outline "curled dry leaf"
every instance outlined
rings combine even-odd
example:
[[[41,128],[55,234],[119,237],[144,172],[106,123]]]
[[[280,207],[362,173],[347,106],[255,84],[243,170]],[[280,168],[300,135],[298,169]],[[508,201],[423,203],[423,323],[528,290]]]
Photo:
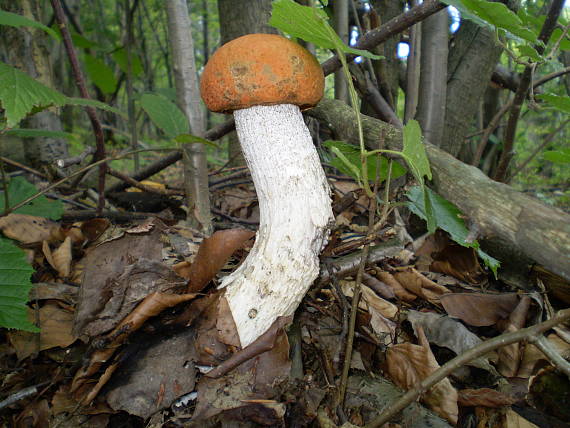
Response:
[[[212,236],[203,241],[193,262],[189,272],[190,280],[188,286],[188,292],[199,292],[211,281],[232,255],[237,249],[242,248],[245,243],[255,235],[253,231],[242,229],[230,229],[215,232]]]
[[[50,241],[63,240],[63,234],[61,228],[57,223],[45,218],[22,214],[10,214],[0,218],[0,229],[6,237],[10,238],[25,244],[39,243],[45,241]]]
[[[43,251],[47,261],[58,273],[61,278],[68,278],[71,272],[72,254],[72,239],[68,236],[60,246],[56,250],[52,252],[47,241],[43,241]]]
[[[408,343],[400,344],[390,347],[387,352],[387,366],[390,377],[397,385],[406,390],[414,388],[420,382],[440,367],[431,351],[423,330],[419,327],[418,331],[419,345]],[[458,418],[457,391],[447,377],[435,385],[423,395],[422,400],[428,407],[452,424],[456,424]]]
[[[440,301],[447,313],[451,316],[460,319],[466,323],[473,326],[488,326],[493,325],[502,319],[506,319],[516,307],[519,301],[518,295],[513,293],[507,294],[460,293],[450,293],[441,296]]]
[[[440,297],[445,294],[450,293],[449,289],[430,280],[414,268],[409,268],[404,271],[394,273],[393,276],[406,290],[418,296],[427,300],[431,303],[436,305],[440,305]]]
[[[376,277],[391,288],[396,296],[401,300],[405,302],[411,302],[415,300],[417,296],[407,291],[398,281],[391,273],[383,271],[376,270]]]
[[[506,346],[501,347],[497,350],[499,358],[497,369],[502,375],[508,377],[514,377],[517,373],[521,359],[521,343],[517,342]],[[519,303],[509,316],[507,324],[504,330],[505,333],[517,331],[525,327],[526,320],[531,300],[529,296],[521,296]]]

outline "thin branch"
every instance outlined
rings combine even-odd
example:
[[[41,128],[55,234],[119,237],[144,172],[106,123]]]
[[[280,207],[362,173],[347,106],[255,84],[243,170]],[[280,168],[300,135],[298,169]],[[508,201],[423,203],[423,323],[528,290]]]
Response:
[[[421,381],[417,387],[407,392],[384,412],[379,416],[364,427],[366,428],[379,428],[390,420],[409,405],[416,400],[426,391],[434,385],[445,378],[455,370],[471,361],[492,351],[501,347],[525,340],[530,340],[557,325],[569,319],[570,319],[570,309],[566,309],[561,311],[551,319],[531,327],[519,330],[514,332],[501,335],[483,342],[464,353],[454,358],[442,366],[425,379]]]
[[[370,31],[362,36],[354,48],[359,49],[370,49],[378,45],[394,35],[402,32],[414,24],[423,20],[429,16],[448,6],[436,0],[426,0],[421,4],[412,8],[406,12],[390,20],[376,29]],[[337,54],[323,63],[322,67],[325,75],[330,74],[341,68],[341,63]],[[357,55],[346,55],[347,62],[352,61]]]
[[[51,0],[51,4],[60,29],[66,51],[70,60],[73,76],[82,98],[90,99],[85,82],[73,44],[69,30],[66,24],[66,18],[60,0]],[[95,137],[97,150],[94,156],[94,161],[98,161],[105,158],[105,152],[104,135],[100,120],[94,108],[87,105],[85,108],[91,123]],[[98,188],[99,198],[97,206],[98,210],[103,210],[105,205],[104,194],[106,173],[105,175],[106,163],[102,162],[99,167],[99,175]]]

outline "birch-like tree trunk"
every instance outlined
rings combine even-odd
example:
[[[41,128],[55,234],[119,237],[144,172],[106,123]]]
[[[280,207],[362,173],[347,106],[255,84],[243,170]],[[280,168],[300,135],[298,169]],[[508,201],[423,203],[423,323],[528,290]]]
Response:
[[[186,0],[167,0],[167,8],[169,37],[172,53],[178,104],[189,120],[192,134],[198,136],[203,136],[205,132],[205,111],[202,105],[200,94],[194,54],[194,47]],[[198,143],[188,143],[183,145],[184,181],[188,207],[188,220],[191,225],[199,228],[209,236],[212,230],[208,183],[208,176],[205,145]]]

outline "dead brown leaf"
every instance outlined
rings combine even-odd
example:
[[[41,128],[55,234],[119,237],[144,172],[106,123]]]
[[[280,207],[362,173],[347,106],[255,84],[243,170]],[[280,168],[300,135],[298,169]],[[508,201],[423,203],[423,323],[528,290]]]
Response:
[[[541,364],[549,363],[547,358],[535,345],[528,343],[525,346],[520,366],[516,376],[524,379],[528,378],[536,373]],[[547,339],[553,347],[555,349],[560,353],[562,357],[566,359],[570,358],[570,345],[556,334],[554,333],[547,336]]]
[[[68,236],[60,246],[56,250],[52,252],[47,241],[43,241],[43,245],[42,248],[48,262],[58,273],[61,278],[68,278],[71,272],[72,254],[72,239]]]
[[[256,234],[252,231],[243,229],[229,229],[215,232],[212,236],[204,240],[200,246],[198,252],[189,272],[190,279],[187,292],[200,292],[215,276],[228,260],[235,251],[243,246],[246,241],[252,238]]]
[[[488,326],[493,325],[502,319],[506,319],[515,308],[519,301],[518,295],[513,293],[503,294],[461,293],[449,293],[441,297],[440,300],[444,308],[449,315],[460,319],[466,323],[473,326]]]
[[[497,350],[499,358],[497,366],[498,371],[505,377],[514,377],[517,373],[521,359],[522,347],[521,343],[517,342],[512,344],[501,347]],[[503,331],[506,333],[510,332],[514,332],[524,328],[531,301],[529,296],[523,295],[515,309],[511,313],[506,324]]]
[[[110,223],[107,219],[103,218],[94,218],[96,219],[87,220],[81,224],[81,231],[88,241],[92,242],[98,239],[105,230],[109,227]]]
[[[50,412],[49,406],[47,400],[43,399],[41,400],[31,402],[18,416],[16,420],[15,428],[49,428]]]
[[[22,214],[10,214],[0,218],[0,229],[6,237],[16,240],[24,244],[28,244],[39,243],[43,241],[47,241],[51,242],[57,240],[63,240],[63,234],[61,228],[57,223],[45,218]]]
[[[391,288],[397,297],[405,302],[411,302],[418,298],[417,296],[407,291],[398,281],[391,273],[383,271],[376,270],[376,277]]]
[[[391,378],[397,385],[406,390],[412,389],[420,382],[440,367],[430,349],[428,342],[420,326],[418,330],[419,345],[415,345],[410,343],[406,343],[395,345],[389,348],[387,352],[387,366],[388,372]],[[458,397],[457,391],[451,384],[448,377],[430,388],[430,390],[423,395],[422,400],[428,407],[452,424],[456,424],[458,417],[458,407],[457,403]]]
[[[77,338],[72,334],[73,316],[73,312],[71,312],[55,302],[48,302],[39,309],[39,321],[40,333],[33,333],[22,331],[12,331],[8,333],[10,340],[16,351],[19,361],[35,353],[48,349],[56,347],[60,347],[64,348],[72,344]],[[33,321],[35,318],[35,311],[29,310],[29,319]]]
[[[450,293],[449,289],[430,280],[414,268],[409,268],[404,271],[396,272],[393,275],[396,280],[408,291],[420,297],[425,299],[431,303],[436,305],[440,305],[440,297],[445,294]]]

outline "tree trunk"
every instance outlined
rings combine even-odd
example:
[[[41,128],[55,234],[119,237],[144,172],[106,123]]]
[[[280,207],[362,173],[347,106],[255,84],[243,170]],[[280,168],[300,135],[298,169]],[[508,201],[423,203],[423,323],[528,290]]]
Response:
[[[427,18],[422,24],[422,45],[420,73],[420,94],[417,115],[424,137],[437,144],[443,138],[445,117],[447,82],[448,40],[449,24],[447,8]]]
[[[335,0],[333,5],[334,17],[334,29],[342,41],[347,45],[349,41],[349,0]],[[335,99],[340,100],[346,103],[349,103],[348,85],[345,78],[343,70],[341,69],[334,73],[334,95]]]
[[[234,39],[247,34],[259,33],[278,34],[277,30],[269,25],[268,22],[271,16],[271,0],[218,0],[218,9],[220,25],[221,44],[224,44]],[[238,139],[234,131],[228,135],[229,141],[228,147],[229,165],[232,166],[245,165]]]
[[[1,30],[3,35],[0,45],[0,59],[17,68],[49,87],[54,88],[54,79],[46,43],[47,36],[44,31],[27,26],[16,28],[3,26]],[[68,149],[66,139],[46,137],[25,138],[24,149],[27,161],[32,167],[41,168],[51,165],[56,159],[68,157]],[[63,131],[60,117],[51,109],[37,113],[23,122],[22,127],[50,131]],[[36,0],[22,0],[18,2],[7,0],[1,0],[0,9],[19,14],[31,19],[39,21],[39,8]]]
[[[534,199],[514,190],[510,186],[492,181],[478,169],[463,163],[432,144],[425,143],[433,174],[433,186],[439,194],[454,204],[479,226],[483,242],[492,253],[498,254],[501,261],[514,260],[521,263],[531,260],[542,265],[553,273],[570,280],[570,216],[562,211],[545,205]],[[307,112],[332,128],[336,139],[342,139],[357,144],[356,122],[353,110],[345,104],[334,100],[323,100],[318,106]],[[376,149],[383,136],[386,148],[401,151],[402,133],[390,125],[375,119],[362,115],[365,141],[368,148]]]
[[[455,156],[460,152],[464,143],[464,138],[469,132],[469,128],[478,109],[485,89],[488,85],[502,51],[502,47],[496,43],[493,32],[469,21],[463,21],[459,30],[456,35],[453,46],[449,53],[448,66],[448,74],[447,97],[445,119],[445,129],[441,145],[434,141],[439,147]]]
[[[192,134],[199,136],[204,136],[205,131],[205,113],[201,100],[195,62],[192,36],[186,0],[168,0],[167,6],[169,37],[172,48],[178,104],[189,120]],[[205,145],[198,143],[183,144],[185,188],[188,205],[188,219],[193,226],[198,227],[208,235],[212,232],[212,228],[208,184],[208,175]]]

